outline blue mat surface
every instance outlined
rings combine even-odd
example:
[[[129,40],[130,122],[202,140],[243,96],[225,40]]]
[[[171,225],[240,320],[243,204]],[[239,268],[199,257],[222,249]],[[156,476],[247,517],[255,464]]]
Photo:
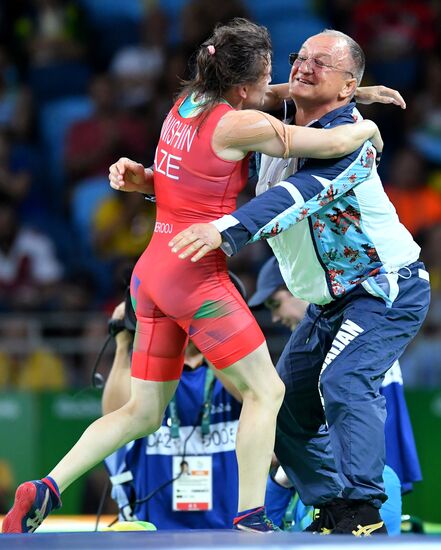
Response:
[[[47,533],[28,535],[0,535],[0,548],[9,550],[18,549],[33,549],[62,550],[79,549],[83,550],[118,549],[124,550],[195,549],[209,549],[224,550],[245,549],[285,550],[289,548],[297,550],[314,550],[319,546],[326,546],[327,550],[333,548],[346,550],[359,549],[361,544],[372,549],[384,550],[441,550],[441,537],[407,535],[399,537],[375,536],[361,540],[348,536],[335,537],[313,535],[301,533],[283,533],[260,534],[226,531],[199,531],[126,532],[66,533]]]

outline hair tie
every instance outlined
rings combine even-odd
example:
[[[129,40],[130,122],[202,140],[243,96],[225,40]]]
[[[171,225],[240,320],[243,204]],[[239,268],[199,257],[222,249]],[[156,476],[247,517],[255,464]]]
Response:
[[[215,49],[214,45],[208,45],[207,47],[208,51],[211,56],[215,54]]]

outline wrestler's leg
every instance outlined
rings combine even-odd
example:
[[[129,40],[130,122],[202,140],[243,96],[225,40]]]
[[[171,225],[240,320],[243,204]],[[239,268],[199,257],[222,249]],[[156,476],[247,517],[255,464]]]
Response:
[[[166,317],[144,296],[138,291],[136,311],[137,324],[133,347],[131,368],[132,376],[130,400],[119,409],[100,418],[87,428],[77,443],[49,474],[57,483],[61,492],[81,475],[120,447],[135,439],[152,433],[160,428],[165,410],[176,389],[183,367],[184,351],[187,341],[187,333],[172,320]]]
[[[51,478],[55,479],[61,492],[79,477],[116,450],[131,441],[156,431],[161,425],[165,409],[176,389],[179,380],[164,382],[154,382],[132,378],[131,395],[129,402],[119,409],[98,419],[88,427],[75,445],[62,459],[49,474]]]
[[[239,499],[238,508],[239,512],[264,505],[266,485],[272,454],[274,447],[276,419],[284,394],[284,386],[277,374],[270,357],[265,341],[255,350],[222,371],[222,375],[237,388],[241,395],[243,402],[237,435],[236,447],[239,475]]]

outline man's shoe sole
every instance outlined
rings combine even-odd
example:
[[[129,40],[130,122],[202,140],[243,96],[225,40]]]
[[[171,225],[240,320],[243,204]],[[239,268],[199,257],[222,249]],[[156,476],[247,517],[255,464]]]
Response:
[[[379,523],[363,526],[359,525],[357,526],[357,530],[353,530],[352,533],[355,537],[370,536],[373,534],[381,534],[375,532],[381,529],[382,529],[381,533],[383,534],[387,534],[387,530],[384,527],[384,521],[377,522]]]

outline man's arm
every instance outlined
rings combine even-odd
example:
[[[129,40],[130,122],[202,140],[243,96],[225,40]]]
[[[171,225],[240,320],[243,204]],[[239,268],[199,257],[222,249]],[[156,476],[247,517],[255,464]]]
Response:
[[[373,103],[382,103],[396,105],[404,109],[406,108],[406,104],[400,92],[386,86],[362,86],[355,90],[355,100],[359,103],[366,105]],[[282,84],[272,84],[265,95],[262,108],[263,111],[276,111],[282,108],[284,100],[291,99],[289,92],[289,84],[286,82]]]
[[[128,402],[130,398],[131,388],[131,372],[130,349],[133,339],[128,331],[125,329],[115,335],[116,349],[112,367],[105,385],[102,398],[102,408],[103,414],[107,414],[118,409]],[[123,319],[125,310],[125,302],[123,302],[115,308],[111,319]]]
[[[235,254],[248,243],[261,239],[267,239],[277,235],[303,220],[368,178],[375,164],[375,153],[373,148],[368,142],[361,150],[331,164],[315,162],[316,166],[302,170],[253,199],[229,215],[224,216],[210,224],[196,224],[176,235],[169,244],[174,252],[180,252],[179,257],[183,259],[191,256],[191,261],[197,261],[212,250],[221,247],[227,255]]]
[[[399,106],[403,109],[406,109],[406,102],[398,91],[381,85],[378,86],[374,86],[360,87],[356,89],[355,98],[358,103],[365,104],[379,103],[388,104],[393,104]]]
[[[365,104],[379,103],[388,104],[393,104],[405,109],[406,105],[405,100],[397,90],[381,85],[376,86],[358,87],[355,92],[355,99],[358,103]],[[284,100],[290,100],[289,89],[289,83],[270,85],[264,99],[262,110],[267,111],[275,111],[282,108]]]

